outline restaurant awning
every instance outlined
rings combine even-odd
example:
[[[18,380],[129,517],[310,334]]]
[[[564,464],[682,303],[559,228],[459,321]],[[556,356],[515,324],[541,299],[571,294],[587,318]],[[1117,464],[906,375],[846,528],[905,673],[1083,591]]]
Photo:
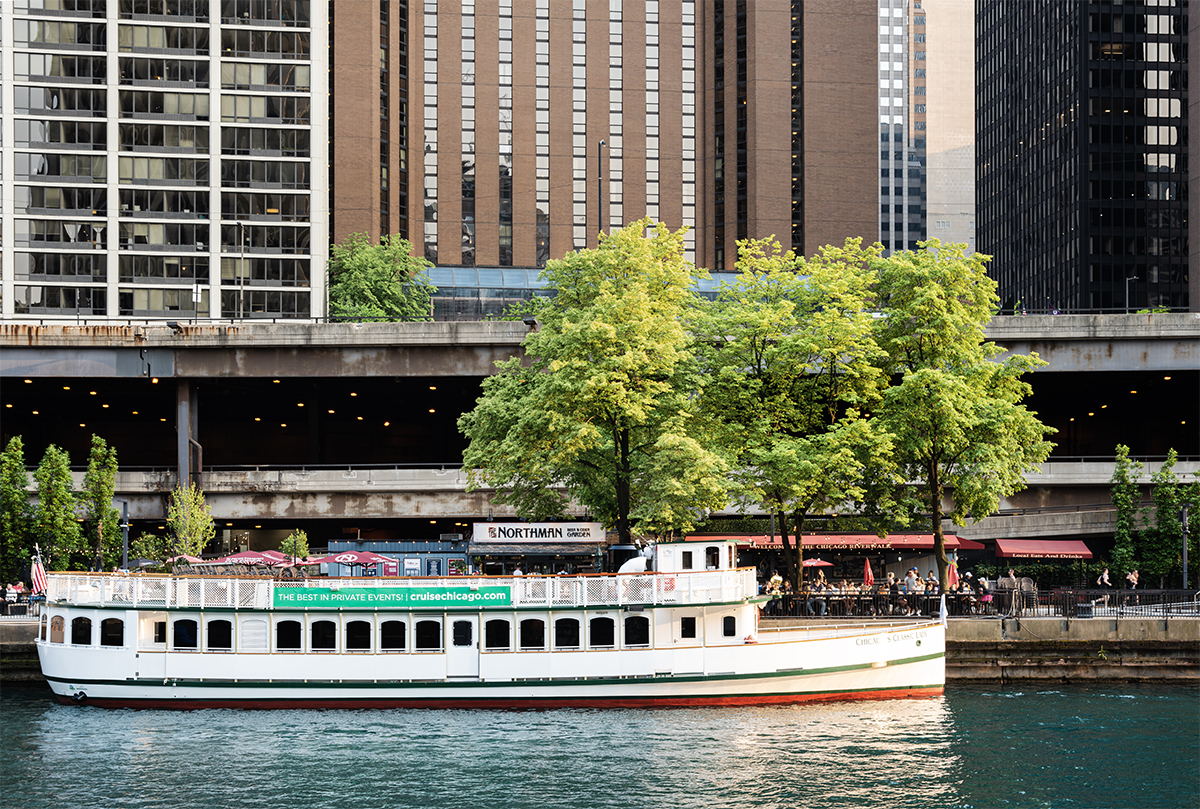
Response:
[[[996,539],[996,557],[1050,559],[1092,559],[1092,554],[1083,541],[1073,540],[1066,540]]]
[[[804,535],[802,545],[805,550],[824,550],[853,552],[887,550],[933,550],[935,537],[931,534],[890,534],[883,538],[873,534]],[[782,548],[782,542],[779,536],[740,534],[722,534],[718,535],[692,535],[687,537],[687,541],[702,542],[707,541],[736,540],[740,546],[768,550]],[[947,534],[944,538],[946,550],[983,549],[982,544]]]

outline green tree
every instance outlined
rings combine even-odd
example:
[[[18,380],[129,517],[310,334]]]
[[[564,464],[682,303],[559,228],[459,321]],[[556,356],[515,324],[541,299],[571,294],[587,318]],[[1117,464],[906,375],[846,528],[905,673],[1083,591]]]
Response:
[[[203,493],[193,481],[187,487],[177,486],[172,493],[166,521],[169,531],[173,538],[172,556],[185,555],[200,556],[208,544],[215,536],[216,530],[214,521],[211,515],[211,507],[207,504]]]
[[[302,560],[308,557],[309,553],[309,546],[306,532],[302,530],[294,530],[281,544],[280,551],[292,557],[293,561]]]
[[[348,236],[339,244],[332,245],[328,264],[329,284],[329,313],[331,317],[347,320],[384,320],[419,321],[432,319],[430,296],[437,291],[421,271],[431,265],[425,258],[412,255],[412,244],[397,236],[384,236],[378,245],[372,244],[366,234],[356,233]]]
[[[166,567],[166,560],[175,555],[173,549],[173,538],[168,535],[157,535],[145,532],[130,542],[130,559],[145,559],[157,561],[160,567]]]
[[[864,415],[878,404],[886,381],[867,303],[874,277],[868,264],[882,253],[879,246],[863,248],[860,239],[850,239],[840,248],[826,246],[809,261],[783,250],[774,239],[739,242],[738,279],[721,290],[715,302],[701,306],[695,324],[701,365],[707,377],[700,408],[730,463],[734,499],[760,505],[777,515],[789,577],[798,585],[803,554],[797,537],[803,534],[806,517],[870,500],[874,492],[889,496],[890,487],[870,487],[869,481],[889,477],[891,438]],[[789,539],[789,517],[796,533]]]
[[[1178,576],[1182,569],[1182,505],[1195,502],[1200,482],[1184,483],[1174,471],[1178,458],[1176,451],[1172,448],[1160,470],[1151,475],[1152,485],[1151,493],[1154,510],[1154,524],[1139,533],[1136,540],[1141,567],[1139,572],[1147,576],[1158,576],[1158,588],[1166,587],[1168,577]]]
[[[40,544],[43,560],[47,570],[65,570],[69,568],[75,555],[82,557],[86,550],[77,515],[77,501],[73,492],[69,455],[54,445],[49,445],[34,474],[37,487],[37,501],[34,513],[34,525],[35,541]]]
[[[1020,403],[1030,394],[1030,386],[1020,377],[1045,363],[1035,355],[1011,355],[998,360],[1001,349],[985,338],[984,329],[998,303],[995,281],[985,275],[986,256],[966,253],[966,245],[928,241],[917,252],[904,251],[876,262],[879,272],[879,341],[889,358],[887,368],[897,380],[886,392],[879,416],[888,431],[896,436],[896,453],[906,479],[914,481],[930,515],[942,589],[949,587],[942,523],[946,511],[957,522],[986,517],[996,509],[1000,498],[1024,489],[1024,474],[1036,470],[1055,446],[1044,438],[1054,432]]]
[[[93,435],[88,465],[83,481],[79,499],[83,506],[86,523],[85,541],[92,550],[92,558],[101,570],[106,570],[120,560],[122,546],[119,514],[113,503],[116,489],[116,476],[118,469],[116,448],[111,447],[99,436]]]
[[[725,463],[693,434],[697,383],[690,337],[681,323],[692,298],[690,289],[699,272],[683,258],[683,234],[643,219],[603,237],[600,246],[550,262],[541,277],[558,293],[539,309],[538,323],[523,343],[525,357],[498,364],[499,373],[485,380],[475,409],[459,418],[459,428],[471,442],[463,456],[470,488],[495,487],[495,502],[512,505],[524,518],[547,519],[563,516],[570,496],[628,543],[634,534],[688,530],[707,510],[725,504]]]
[[[1139,526],[1143,521],[1140,486],[1138,482],[1144,471],[1143,464],[1129,458],[1129,447],[1119,444],[1116,448],[1114,474],[1110,481],[1111,501],[1115,510],[1114,547],[1112,557],[1112,567],[1119,585],[1121,576],[1138,566],[1135,557],[1135,535]]]
[[[25,465],[23,443],[20,436],[13,436],[0,454],[0,584],[15,580],[23,564],[30,558],[32,549],[32,510],[28,491],[29,479]]]

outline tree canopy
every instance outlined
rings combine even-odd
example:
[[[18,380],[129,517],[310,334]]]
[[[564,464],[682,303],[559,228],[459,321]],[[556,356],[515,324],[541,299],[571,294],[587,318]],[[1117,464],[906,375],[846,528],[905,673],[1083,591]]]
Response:
[[[38,496],[33,518],[35,539],[40,545],[46,570],[66,570],[71,565],[72,557],[84,551],[84,542],[77,516],[77,501],[72,489],[69,455],[55,445],[49,445],[35,472]]]
[[[875,341],[869,305],[873,276],[869,262],[880,257],[881,246],[862,248],[860,239],[848,240],[842,248],[826,247],[808,261],[770,239],[739,242],[738,280],[721,289],[715,301],[701,306],[694,323],[701,366],[706,375],[700,406],[714,439],[731,464],[732,495],[739,501],[760,505],[778,517],[789,576],[797,583],[803,556],[798,539],[793,547],[789,539],[789,517],[798,536],[803,533],[806,516],[851,504],[861,508],[870,500],[876,509],[890,500],[891,487],[871,484],[890,479],[891,437],[866,415],[877,405],[887,380],[880,368],[882,355]]]
[[[1024,489],[1024,474],[1036,470],[1055,446],[1045,438],[1053,432],[1021,403],[1031,392],[1022,375],[1046,364],[1034,354],[999,357],[1001,349],[985,338],[984,329],[997,305],[996,282],[985,274],[986,255],[966,254],[966,246],[930,240],[917,251],[905,251],[877,261],[879,306],[878,339],[888,358],[886,369],[894,376],[878,415],[895,439],[896,457],[906,478],[916,482],[930,513],[942,589],[949,585],[942,522],[949,497],[949,514],[958,522],[986,517],[996,509],[1000,498]]]
[[[85,541],[92,550],[93,565],[100,570],[107,570],[120,560],[122,544],[119,513],[114,506],[118,465],[116,450],[101,437],[93,435],[87,470],[84,476],[79,499],[84,508],[86,532]]]
[[[177,486],[172,493],[166,520],[169,532],[174,536],[173,555],[185,555],[200,556],[210,540],[215,537],[216,530],[214,521],[211,515],[211,507],[206,503],[204,494],[194,482],[186,486]]]
[[[437,290],[420,271],[432,265],[425,258],[412,255],[412,244],[397,236],[384,236],[377,245],[371,243],[366,234],[356,233],[348,236],[340,243],[331,246],[328,265],[329,283],[329,313],[331,317],[347,320],[385,320],[418,321],[431,320],[430,295]]]
[[[548,519],[563,516],[572,497],[627,543],[634,534],[690,530],[708,509],[724,505],[727,466],[695,433],[695,393],[699,384],[690,339],[683,322],[699,272],[683,258],[683,234],[643,219],[603,237],[598,248],[581,251],[549,263],[541,276],[557,294],[537,309],[537,324],[523,343],[525,357],[498,364],[500,372],[486,380],[475,409],[459,418],[459,428],[471,440],[463,460],[471,488],[494,487],[496,503],[512,505],[523,518]]]
[[[29,561],[31,546],[30,533],[32,525],[32,511],[28,491],[29,480],[25,465],[23,442],[20,436],[13,436],[0,455],[0,583],[13,581],[25,562]]]

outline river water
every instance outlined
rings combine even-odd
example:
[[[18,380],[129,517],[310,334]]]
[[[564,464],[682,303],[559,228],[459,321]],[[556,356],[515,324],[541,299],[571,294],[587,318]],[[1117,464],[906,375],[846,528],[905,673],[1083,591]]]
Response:
[[[1190,686],[1130,685],[1098,686],[950,687],[942,698],[762,708],[515,712],[481,711],[135,711],[55,704],[45,689],[5,687],[0,699],[0,807],[15,809],[84,809],[274,807],[301,809],[430,807],[572,809],[681,809],[719,807],[949,807],[953,809],[1041,807],[1168,809],[1200,806],[1200,691]]]

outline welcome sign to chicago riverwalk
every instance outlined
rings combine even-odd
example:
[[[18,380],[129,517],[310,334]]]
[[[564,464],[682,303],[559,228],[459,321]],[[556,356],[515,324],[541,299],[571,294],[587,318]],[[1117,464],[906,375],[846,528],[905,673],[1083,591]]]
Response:
[[[511,590],[507,587],[482,587],[474,588],[464,587],[353,587],[337,589],[312,587],[274,588],[273,607],[278,608],[292,608],[311,609],[315,608],[356,609],[443,607],[503,606],[511,605]]]

